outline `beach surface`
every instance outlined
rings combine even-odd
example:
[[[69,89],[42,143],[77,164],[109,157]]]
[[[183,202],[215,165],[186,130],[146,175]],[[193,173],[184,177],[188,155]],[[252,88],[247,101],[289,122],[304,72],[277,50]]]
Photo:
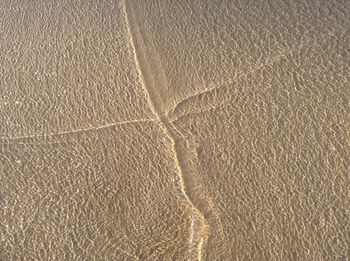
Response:
[[[56,0],[2,0],[0,7],[0,260],[316,260],[349,260],[350,250],[350,1],[226,1]]]

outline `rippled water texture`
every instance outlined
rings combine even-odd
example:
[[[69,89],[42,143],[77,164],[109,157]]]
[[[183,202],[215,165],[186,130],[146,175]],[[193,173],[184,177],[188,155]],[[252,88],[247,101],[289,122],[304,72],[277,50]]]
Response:
[[[350,1],[292,0],[221,1],[61,0],[1,0],[0,9],[0,260],[291,260],[348,260],[350,255],[350,138]]]

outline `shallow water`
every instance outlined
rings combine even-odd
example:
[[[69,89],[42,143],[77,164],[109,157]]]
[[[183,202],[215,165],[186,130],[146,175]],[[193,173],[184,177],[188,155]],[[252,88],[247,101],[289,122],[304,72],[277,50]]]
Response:
[[[51,1],[7,0],[0,3],[0,151],[0,260],[347,260],[349,249],[350,182],[349,177],[350,47],[350,5],[348,1],[186,1],[77,1]]]

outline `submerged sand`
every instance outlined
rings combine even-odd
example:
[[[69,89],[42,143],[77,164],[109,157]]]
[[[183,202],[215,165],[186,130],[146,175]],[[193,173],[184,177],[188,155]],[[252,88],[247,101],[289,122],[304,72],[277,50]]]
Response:
[[[350,1],[165,1],[109,0],[93,1],[3,0],[0,6],[0,260],[345,260],[349,259],[350,172],[350,125]]]

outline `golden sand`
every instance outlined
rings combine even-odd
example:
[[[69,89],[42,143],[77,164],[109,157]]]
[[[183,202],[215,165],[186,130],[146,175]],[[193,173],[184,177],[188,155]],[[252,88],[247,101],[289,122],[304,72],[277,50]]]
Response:
[[[43,0],[5,0],[0,2],[0,260],[340,260],[349,260],[350,172],[350,125],[350,6],[348,1],[237,1]]]

